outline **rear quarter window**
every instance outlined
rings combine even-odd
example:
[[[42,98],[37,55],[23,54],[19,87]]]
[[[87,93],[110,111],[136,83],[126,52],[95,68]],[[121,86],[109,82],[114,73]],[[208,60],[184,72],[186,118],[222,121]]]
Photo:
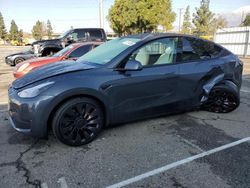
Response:
[[[211,42],[202,40],[200,39],[184,37],[182,39],[182,60],[183,62],[199,60],[208,60],[212,58],[215,58],[219,56],[222,50],[222,48]]]
[[[91,40],[92,39],[103,39],[103,35],[101,31],[102,30],[90,30],[89,32]]]

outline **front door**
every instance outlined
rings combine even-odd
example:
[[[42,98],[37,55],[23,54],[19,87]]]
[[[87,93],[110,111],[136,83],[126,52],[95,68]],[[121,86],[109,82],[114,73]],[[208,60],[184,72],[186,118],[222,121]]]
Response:
[[[111,108],[113,112],[114,122],[128,121],[164,114],[171,110],[172,112],[175,107],[175,103],[179,100],[176,97],[176,89],[179,83],[178,78],[179,66],[176,62],[177,56],[177,51],[178,38],[162,38],[148,43],[135,51],[128,59],[133,59],[139,61],[143,66],[143,70],[131,71],[115,71],[119,75],[119,79],[112,81],[111,86],[106,91],[112,102]]]

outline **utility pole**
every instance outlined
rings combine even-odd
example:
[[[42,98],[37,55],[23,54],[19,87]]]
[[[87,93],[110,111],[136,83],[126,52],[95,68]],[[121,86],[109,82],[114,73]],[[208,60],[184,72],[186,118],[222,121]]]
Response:
[[[179,8],[179,34],[181,30],[181,22],[182,12],[183,8]]]
[[[244,20],[245,12],[243,10],[241,17],[241,25],[242,25]]]
[[[99,20],[100,28],[104,28],[104,22],[103,7],[103,0],[99,0]]]

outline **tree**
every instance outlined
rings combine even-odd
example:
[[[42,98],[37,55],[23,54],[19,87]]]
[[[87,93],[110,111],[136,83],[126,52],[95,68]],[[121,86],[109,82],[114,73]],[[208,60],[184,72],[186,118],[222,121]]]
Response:
[[[51,39],[52,37],[53,31],[50,20],[47,20],[47,33],[48,39]]]
[[[23,43],[23,30],[21,28],[18,33],[18,39],[17,39],[19,43]]]
[[[43,36],[45,36],[46,30],[45,24],[42,22],[38,20],[34,26],[33,27],[32,31],[32,35],[34,38],[34,39],[38,40],[42,40]]]
[[[165,30],[171,29],[173,23],[175,19],[175,14],[172,10],[171,0],[115,0],[114,4],[109,10],[108,18],[111,27],[114,31],[120,35],[125,34],[141,33],[146,32],[150,32],[156,30],[158,25],[162,25]]]
[[[242,26],[250,26],[250,13],[248,13],[244,20],[242,24]]]
[[[210,30],[212,35],[213,33],[214,35],[214,32],[218,29],[227,27],[227,23],[228,24],[226,20],[225,21],[225,17],[224,19],[223,17],[219,15],[216,19],[215,17],[213,21],[211,24],[211,30]]]
[[[181,32],[185,34],[190,34],[192,29],[191,19],[190,14],[190,8],[188,5],[185,11],[183,23]]]
[[[19,33],[18,28],[18,27],[15,22],[16,21],[12,20],[11,23],[9,34],[9,39],[14,41],[18,40]]]
[[[201,0],[200,7],[198,8],[196,8],[196,13],[193,14],[193,18],[194,17],[192,21],[195,27],[194,30],[194,34],[201,36],[202,35],[207,35],[211,33],[211,25],[214,20],[214,15],[209,9],[210,0]]]
[[[4,40],[8,39],[7,38],[7,33],[6,28],[4,22],[3,16],[2,15],[0,11],[0,38]]]

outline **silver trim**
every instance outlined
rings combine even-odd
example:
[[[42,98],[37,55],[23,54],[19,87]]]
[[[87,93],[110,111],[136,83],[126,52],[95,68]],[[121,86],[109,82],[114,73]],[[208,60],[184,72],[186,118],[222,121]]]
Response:
[[[9,120],[12,126],[16,131],[24,133],[30,133],[31,131],[31,129],[21,129],[16,127],[11,117],[12,116],[9,116]]]

